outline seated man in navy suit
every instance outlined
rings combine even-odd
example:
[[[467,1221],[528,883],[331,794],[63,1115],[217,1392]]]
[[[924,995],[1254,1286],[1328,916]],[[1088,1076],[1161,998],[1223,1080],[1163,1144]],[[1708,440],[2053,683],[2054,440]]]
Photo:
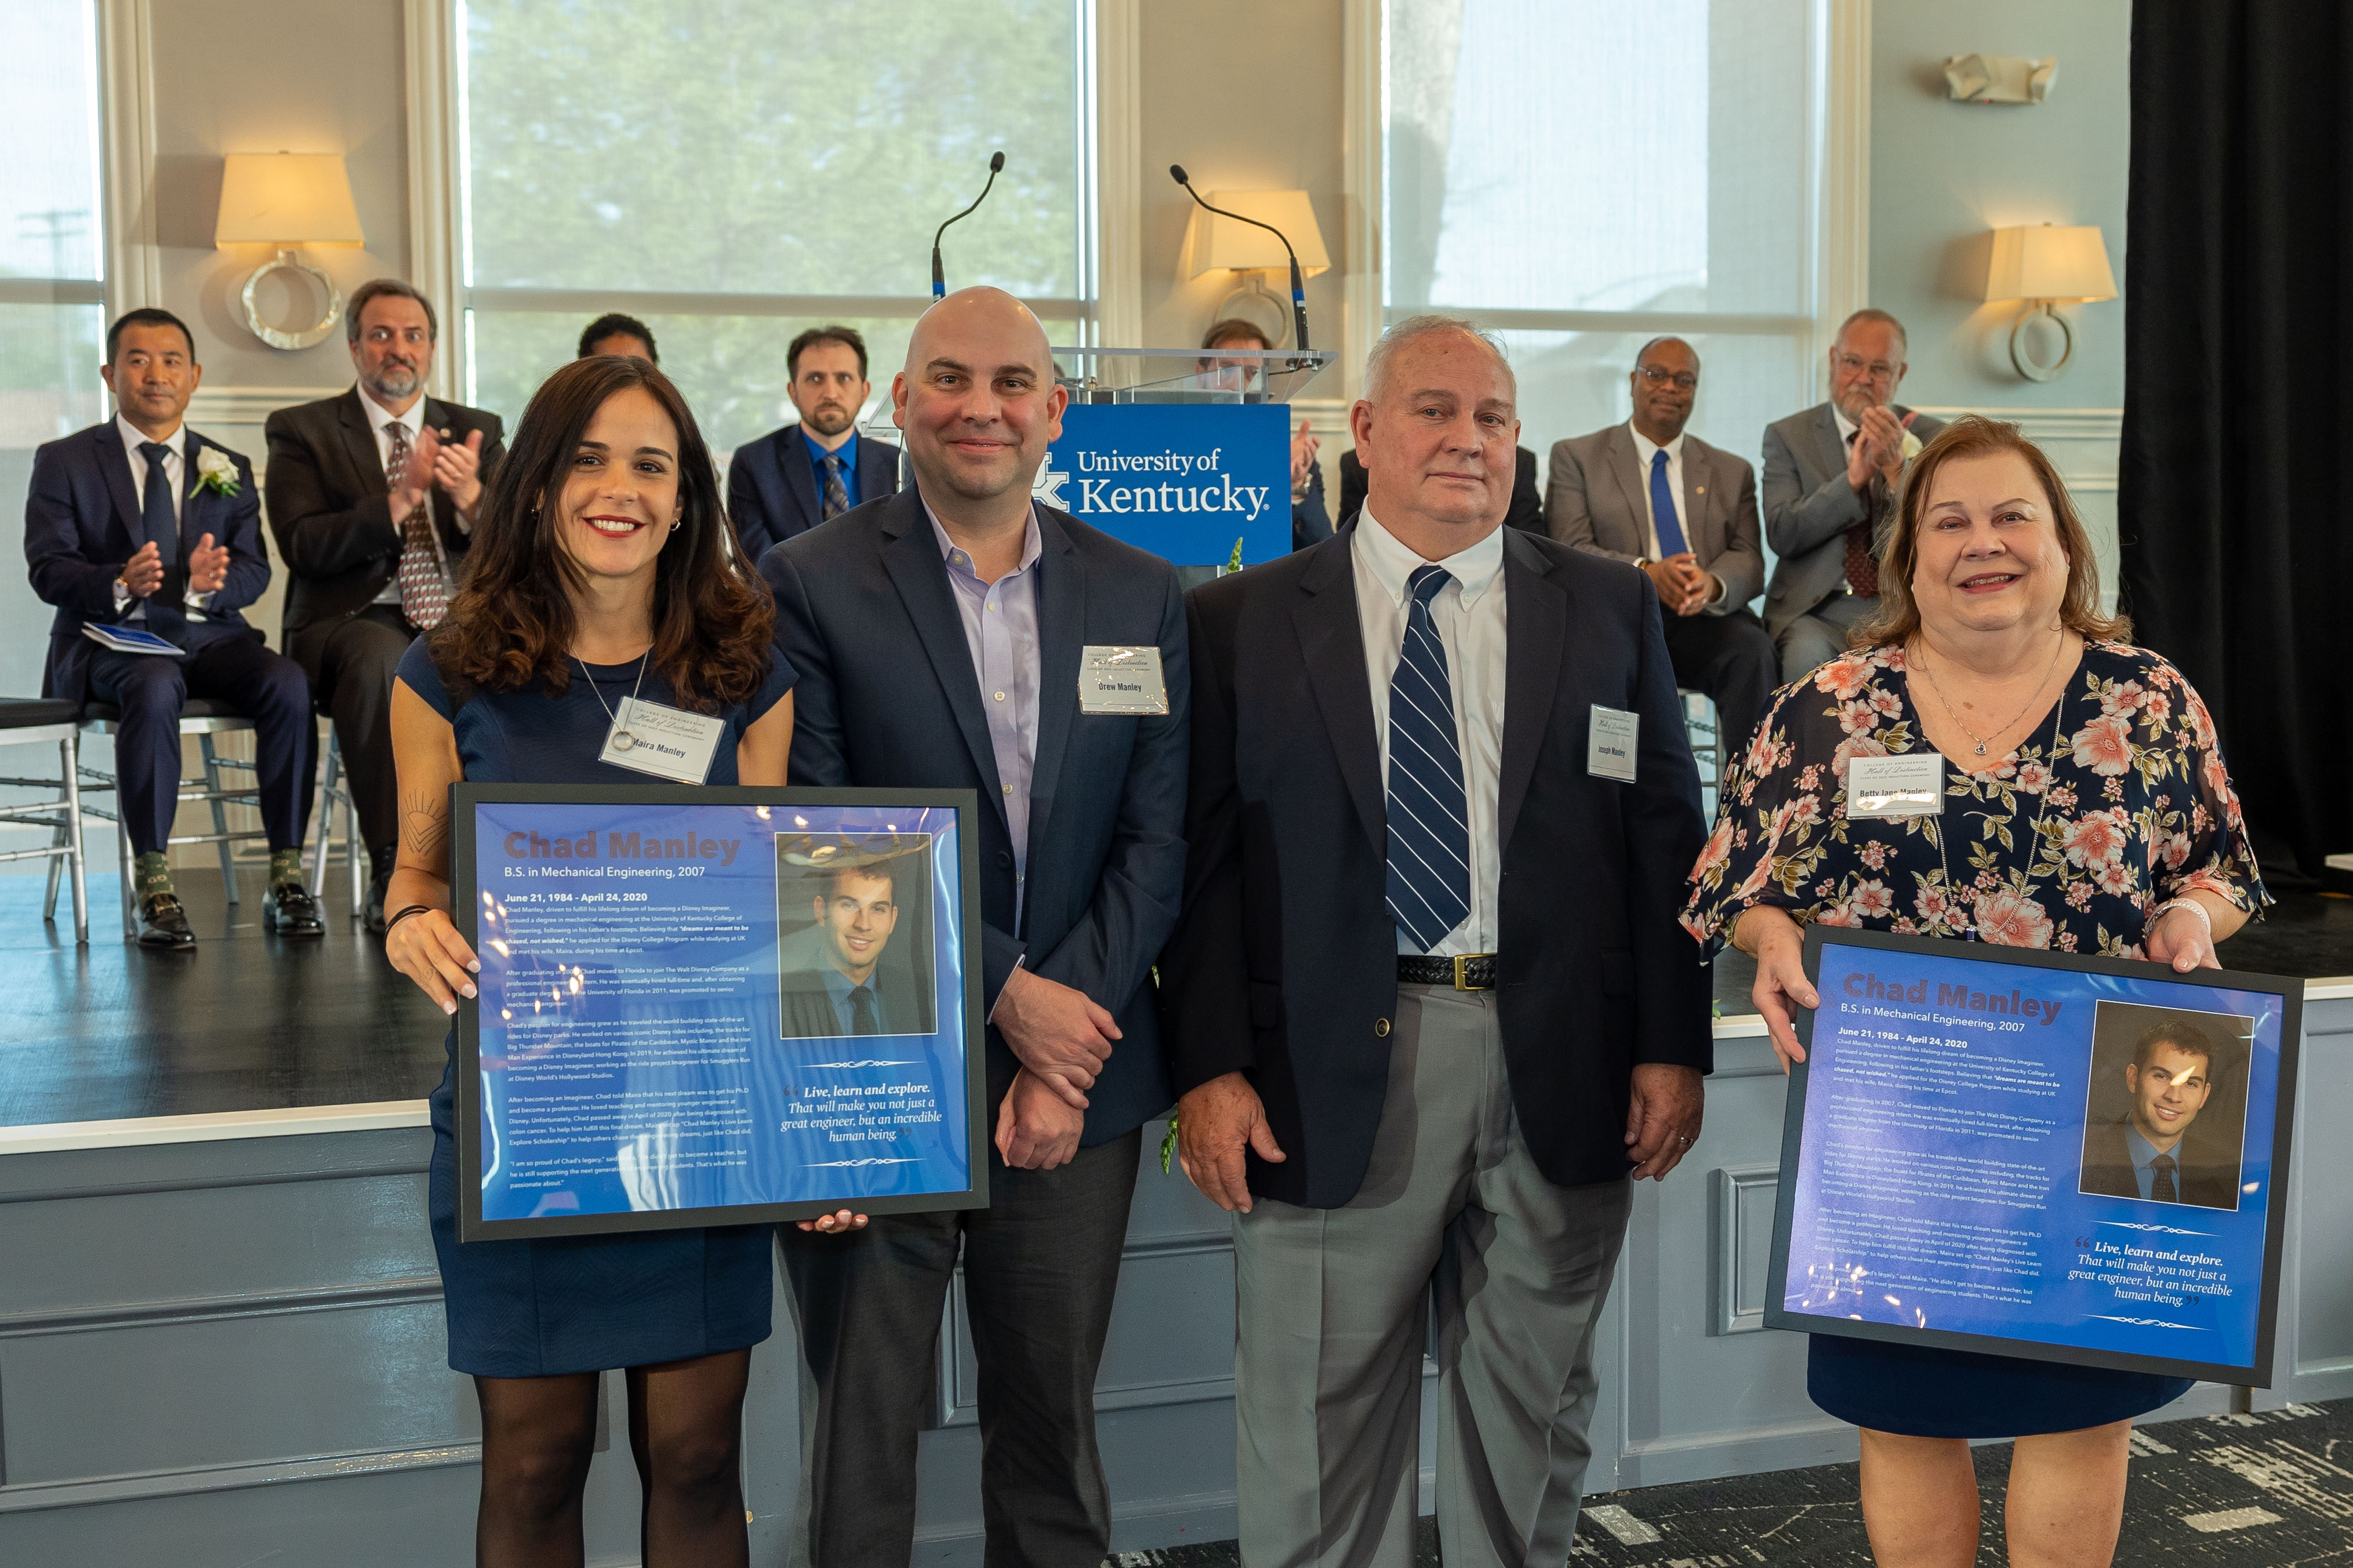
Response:
[[[859,435],[854,421],[871,394],[866,345],[858,331],[839,325],[812,329],[797,336],[787,347],[790,399],[801,420],[742,445],[733,454],[728,476],[728,510],[747,563],[756,563],[767,549],[862,503],[897,493],[900,449],[892,444]]]
[[[35,593],[57,608],[44,681],[44,696],[116,704],[122,712],[115,744],[120,811],[134,851],[142,945],[186,950],[195,940],[174,890],[166,853],[181,779],[180,713],[188,696],[227,700],[257,725],[259,804],[271,851],[263,924],[285,935],[319,936],[324,929],[301,878],[301,856],[314,743],[307,681],[299,665],[269,648],[237,612],[261,596],[271,573],[259,536],[259,502],[248,460],[186,429],[182,416],[201,378],[188,329],[168,311],[145,308],[129,312],[111,327],[102,374],[118,405],[117,418],[41,447],[36,455],[27,505],[26,547]],[[114,651],[84,636],[85,626],[135,627],[185,650],[185,657]]]

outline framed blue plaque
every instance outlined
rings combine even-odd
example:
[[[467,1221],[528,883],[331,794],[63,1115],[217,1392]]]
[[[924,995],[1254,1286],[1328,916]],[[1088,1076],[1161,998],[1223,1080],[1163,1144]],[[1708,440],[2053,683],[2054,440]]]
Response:
[[[2270,1387],[2304,982],[2209,968],[2184,974],[2150,963],[1814,925],[1806,931],[1805,964],[1821,1005],[1795,1021],[1809,1058],[1791,1070],[1765,1321],[1768,1326]]]
[[[987,1205],[975,795],[971,792],[672,786],[453,786],[453,921],[480,958],[479,995],[458,1012],[457,1097],[461,1240],[797,1220],[842,1208],[888,1214]]]

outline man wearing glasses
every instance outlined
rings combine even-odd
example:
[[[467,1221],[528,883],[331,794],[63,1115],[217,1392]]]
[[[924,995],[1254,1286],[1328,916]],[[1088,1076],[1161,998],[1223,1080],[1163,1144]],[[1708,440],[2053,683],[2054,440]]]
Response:
[[[1747,605],[1764,584],[1755,472],[1746,461],[1687,434],[1702,369],[1696,350],[1671,335],[1643,344],[1630,377],[1633,411],[1630,421],[1553,445],[1544,502],[1547,531],[1563,544],[1635,565],[1650,577],[1661,602],[1667,648],[1678,686],[1704,693],[1716,705],[1726,754],[1736,755],[1761,716],[1777,679],[1778,658],[1772,639]]]
[[[1764,533],[1778,559],[1767,595],[1765,623],[1778,647],[1782,680],[1793,681],[1846,649],[1848,630],[1877,610],[1876,543],[1893,519],[1905,463],[1943,424],[1893,403],[1905,370],[1906,338],[1902,323],[1884,310],[1865,308],[1845,321],[1829,353],[1831,401],[1773,423],[1764,434]]]
[[[438,321],[427,297],[404,281],[376,279],[353,292],[346,331],[357,384],[343,395],[274,412],[267,421],[269,521],[289,575],[283,629],[283,648],[305,668],[313,695],[330,712],[373,869],[367,929],[382,933],[384,892],[393,868],[399,830],[388,716],[394,671],[411,640],[444,619],[485,486],[503,449],[499,416],[426,395],[438,338]]]

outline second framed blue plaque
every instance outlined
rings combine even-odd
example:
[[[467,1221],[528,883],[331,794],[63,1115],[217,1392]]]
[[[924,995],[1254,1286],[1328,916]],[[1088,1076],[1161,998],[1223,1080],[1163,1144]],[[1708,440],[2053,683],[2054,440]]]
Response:
[[[459,786],[453,793],[453,919],[481,960],[478,999],[460,1006],[457,1073],[461,1240],[802,1219],[840,1208],[885,1214],[987,1205],[974,794],[968,791],[852,791],[682,786]]]
[[[1765,1322],[1773,1327],[2270,1386],[2304,982],[2206,968],[2181,974],[2158,964],[1814,926],[1807,930],[1804,961],[1821,1004],[1796,1022],[1809,1058],[1792,1069]]]

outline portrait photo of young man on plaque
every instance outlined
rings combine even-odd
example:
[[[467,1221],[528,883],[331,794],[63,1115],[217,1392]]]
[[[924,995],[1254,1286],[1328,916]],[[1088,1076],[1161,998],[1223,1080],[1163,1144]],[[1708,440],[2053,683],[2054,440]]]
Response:
[[[2102,1000],[2096,1005],[2079,1191],[2089,1194],[2232,1211],[2239,1207],[2247,1089],[2246,1060],[2254,1020],[2234,1016]]]
[[[860,1036],[930,1036],[937,1029],[933,963],[931,834],[778,835],[776,865],[779,935],[780,1034],[784,1039],[807,1039]]]

